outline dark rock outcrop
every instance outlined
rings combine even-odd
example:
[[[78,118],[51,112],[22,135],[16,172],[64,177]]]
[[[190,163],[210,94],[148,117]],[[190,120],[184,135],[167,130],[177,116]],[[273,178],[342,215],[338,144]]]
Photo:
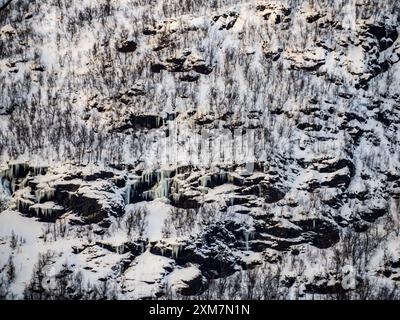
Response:
[[[118,52],[125,53],[130,53],[136,51],[137,47],[137,43],[135,41],[131,40],[124,40],[120,42],[119,42],[116,47]]]

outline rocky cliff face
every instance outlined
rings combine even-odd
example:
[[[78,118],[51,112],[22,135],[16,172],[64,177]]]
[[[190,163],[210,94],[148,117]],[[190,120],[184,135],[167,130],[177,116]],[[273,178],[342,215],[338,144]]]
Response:
[[[7,298],[66,298],[77,299],[120,298],[137,299],[181,297],[271,299],[342,299],[399,298],[400,262],[399,232],[400,188],[399,3],[390,0],[258,1],[223,0],[149,1],[132,0],[70,1],[34,1],[14,0],[0,2],[0,177],[0,296]]]

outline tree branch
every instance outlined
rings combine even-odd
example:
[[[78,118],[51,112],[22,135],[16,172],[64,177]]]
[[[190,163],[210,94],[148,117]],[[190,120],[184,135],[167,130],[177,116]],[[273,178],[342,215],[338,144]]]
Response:
[[[0,11],[0,12],[4,10],[13,0],[10,0],[6,1],[2,6],[1,4]]]

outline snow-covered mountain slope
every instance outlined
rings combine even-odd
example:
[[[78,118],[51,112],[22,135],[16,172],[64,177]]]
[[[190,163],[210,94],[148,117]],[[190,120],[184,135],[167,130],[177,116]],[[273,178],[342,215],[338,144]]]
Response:
[[[400,72],[399,2],[392,0],[255,1],[235,0],[187,0],[159,1],[125,0],[45,1],[5,0],[0,1],[0,280],[0,297],[33,299],[54,298],[96,299],[103,298],[135,299],[178,297],[272,299],[352,299],[399,298],[400,264],[400,145]]]

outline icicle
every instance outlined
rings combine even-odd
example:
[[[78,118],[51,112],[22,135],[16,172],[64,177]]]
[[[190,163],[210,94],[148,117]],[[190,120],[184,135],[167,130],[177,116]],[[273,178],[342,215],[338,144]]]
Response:
[[[149,201],[153,199],[155,197],[152,195],[152,191],[150,190],[146,191],[144,191],[143,194],[142,194],[145,201]]]
[[[48,200],[50,200],[53,196],[54,198],[55,191],[56,190],[50,187],[45,187],[45,188],[38,190],[35,192],[36,202],[40,203],[43,199]]]
[[[42,204],[37,204],[30,207],[31,210],[32,208],[36,216],[41,217],[47,217],[45,218],[51,217],[60,210],[64,209],[63,208],[63,207],[57,205],[56,206],[54,202],[48,202],[41,205]]]
[[[124,253],[125,245],[123,244],[119,245],[118,244],[116,248],[116,252],[119,256],[120,255]]]
[[[16,202],[17,210],[20,212],[26,211],[28,210],[30,205],[32,204],[33,206],[33,202],[31,203],[24,201],[22,200],[24,199],[18,198],[17,197]]]
[[[179,244],[171,244],[172,254],[172,258],[176,259],[178,258],[181,247],[181,245]]]
[[[143,242],[141,242],[141,253],[143,254],[145,250],[145,246]]]
[[[167,179],[160,181],[160,192],[159,197],[168,197],[169,191],[169,180]]]
[[[175,202],[179,202],[182,192],[180,190],[180,185],[176,179],[174,179],[172,180],[171,193]]]
[[[147,183],[147,177],[146,172],[143,172],[142,176],[141,177],[141,181],[145,183]]]
[[[149,184],[150,184],[150,183],[152,180],[152,172],[150,171],[146,171],[148,172],[144,172],[142,176],[142,181],[144,181],[144,183]]]
[[[154,191],[154,196],[155,198],[159,198],[168,197],[169,195],[170,183],[169,172],[164,170],[162,170],[157,172],[156,171],[156,175],[158,184]]]
[[[122,263],[119,263],[118,266],[118,275],[120,275],[122,277],[123,276],[122,271],[123,270]]]
[[[244,229],[243,232],[245,243],[245,247],[247,252],[250,248],[249,243],[249,240],[252,240],[254,237],[254,232],[249,230]]]
[[[174,194],[173,193],[173,198],[175,202],[179,202],[181,197],[181,193],[179,192]]]
[[[245,244],[246,251],[250,250],[249,249],[249,240],[250,232],[249,232],[246,230],[244,230],[244,232]]]
[[[210,183],[208,182],[211,182],[211,177],[209,176],[203,176],[205,177],[201,177],[201,184],[203,188],[208,187],[206,186]]]
[[[126,206],[128,204],[130,204],[131,194],[132,186],[128,181],[127,185],[124,198]]]
[[[36,166],[37,167],[33,167],[33,174],[34,176],[43,175],[46,173],[47,169],[46,167],[42,167]]]
[[[39,207],[39,213],[41,209],[42,210],[42,214],[44,217],[48,217],[52,215],[52,209],[48,208],[44,208],[40,209]]]

